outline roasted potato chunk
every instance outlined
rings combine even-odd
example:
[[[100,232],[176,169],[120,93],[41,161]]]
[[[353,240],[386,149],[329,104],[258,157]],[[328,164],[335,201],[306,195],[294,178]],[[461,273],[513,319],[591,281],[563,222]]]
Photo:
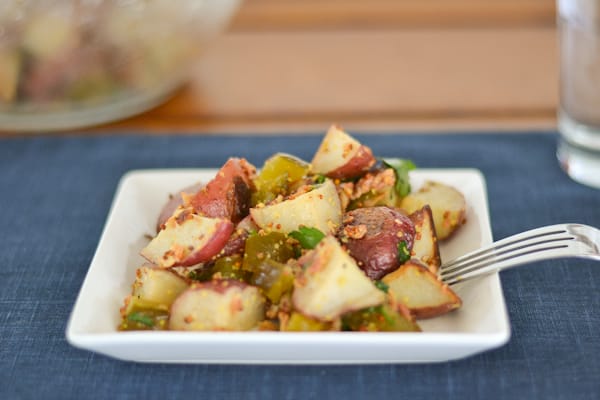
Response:
[[[157,232],[164,228],[165,222],[173,215],[176,210],[184,205],[184,199],[192,196],[198,192],[205,185],[201,183],[196,183],[196,184],[189,186],[170,196],[168,200],[163,207],[159,215],[157,223]]]
[[[188,280],[180,276],[171,270],[159,268],[148,264],[142,266],[136,270],[136,278],[132,286],[132,293],[125,298],[124,304],[120,310],[122,319],[119,330],[161,330],[167,327],[168,312],[173,302],[178,295],[188,288]]]
[[[353,210],[344,214],[343,225],[337,230],[337,236],[347,249],[351,256],[357,260],[360,268],[372,279],[378,279],[398,268],[410,256],[415,232],[413,222],[400,210],[388,207],[371,207]]]
[[[432,212],[437,235],[440,240],[448,238],[465,222],[466,214],[466,201],[463,195],[456,189],[448,185],[432,181],[427,181],[419,190],[408,195],[402,199],[400,207],[409,214],[421,209],[424,205],[430,205]]]
[[[214,280],[207,282],[195,284],[181,294],[172,304],[169,322],[169,329],[174,330],[200,331],[213,330],[237,330],[242,331],[251,329],[264,319],[264,310],[265,300],[258,288],[235,280]]]
[[[313,172],[337,179],[347,179],[356,177],[365,173],[376,161],[370,148],[363,145],[345,132],[340,127],[333,125],[328,131],[313,158],[311,164],[313,168]]]
[[[168,310],[175,298],[189,286],[188,281],[182,277],[170,270],[163,269],[149,265],[145,265],[136,270],[136,278],[132,286],[132,294],[125,300],[125,304],[121,311],[124,316],[134,309],[147,309]]]
[[[228,241],[233,230],[233,223],[227,219],[202,217],[193,213],[191,209],[180,208],[172,217],[167,220],[164,227],[141,252],[142,256],[152,263],[164,268],[179,266],[189,266],[208,261],[219,253]]]
[[[373,282],[360,270],[353,258],[348,255],[333,236],[327,236],[319,242],[316,248],[308,252],[298,260],[304,271],[297,277],[292,298],[294,308],[307,316],[323,321],[332,321],[347,312],[381,304],[385,299],[385,294],[375,286]]]
[[[304,193],[293,195],[289,198],[281,202],[260,207],[251,208],[250,213],[255,223],[262,229],[288,233],[296,230],[303,226],[315,228],[325,233],[333,232],[341,223],[342,210],[334,183],[329,179]]]
[[[196,212],[207,217],[220,218],[228,219],[234,223],[238,223],[247,215],[250,206],[254,175],[256,171],[254,167],[244,159],[234,158],[230,158],[217,173],[214,179],[196,193],[190,200],[190,204]]]
[[[429,269],[432,273],[437,274],[441,263],[438,241],[432,214],[431,209],[427,204],[425,206],[409,215],[409,217],[413,223],[415,228],[415,234],[414,241],[411,253],[411,257],[417,259],[427,265]]]
[[[435,317],[456,309],[462,305],[461,299],[454,293],[450,287],[442,282],[436,275],[429,271],[428,267],[417,260],[410,260],[395,271],[387,275],[381,280],[389,286],[389,292],[400,302],[409,308],[412,314],[418,319]]]

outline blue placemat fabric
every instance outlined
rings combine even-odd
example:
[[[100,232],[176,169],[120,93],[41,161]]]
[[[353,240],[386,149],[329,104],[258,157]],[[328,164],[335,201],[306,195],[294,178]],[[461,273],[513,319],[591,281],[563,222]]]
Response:
[[[120,361],[70,347],[64,338],[66,323],[98,241],[118,181],[126,171],[139,168],[218,167],[231,155],[243,156],[259,166],[274,151],[285,151],[309,159],[320,141],[320,136],[128,136],[6,138],[0,141],[0,239],[0,399],[148,398],[263,399],[354,398],[467,399],[600,399],[600,265],[578,260],[544,262],[501,274],[512,327],[511,342],[498,349],[458,361],[424,365],[314,366],[256,366],[139,364]],[[496,239],[533,227],[561,222],[577,222],[600,226],[600,192],[574,183],[560,170],[555,158],[556,133],[493,134],[357,135],[379,155],[411,158],[421,167],[465,167],[481,169],[487,179],[493,234]]]

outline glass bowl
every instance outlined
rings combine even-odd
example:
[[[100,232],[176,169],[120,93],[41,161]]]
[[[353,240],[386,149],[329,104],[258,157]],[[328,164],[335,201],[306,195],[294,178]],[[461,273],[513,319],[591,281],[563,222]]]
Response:
[[[116,120],[142,112],[164,101],[173,91],[184,83],[191,67],[211,40],[222,31],[238,6],[238,0],[4,0],[0,4],[0,129],[25,131],[65,129],[87,126]]]

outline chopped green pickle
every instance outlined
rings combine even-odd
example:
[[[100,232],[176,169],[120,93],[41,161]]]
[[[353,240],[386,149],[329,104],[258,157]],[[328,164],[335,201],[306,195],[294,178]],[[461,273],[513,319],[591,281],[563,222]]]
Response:
[[[292,313],[285,328],[286,331],[326,331],[331,329],[331,323],[324,322],[319,320],[308,317],[298,312],[292,312]]]
[[[242,256],[237,254],[235,255],[218,258],[211,270],[213,278],[217,273],[220,279],[234,279],[242,281],[247,281],[249,277],[248,271],[245,271],[242,267]]]
[[[188,278],[197,281],[203,282],[218,278],[219,279],[233,279],[241,281],[248,282],[251,275],[248,271],[243,269],[242,256],[238,254],[218,258],[211,266],[195,270],[188,274]]]
[[[259,234],[248,237],[245,244],[245,248],[242,266],[242,270],[254,272],[258,266],[266,260],[272,260],[277,262],[284,263],[289,259],[294,257],[295,253],[285,234],[278,232],[271,232],[267,234]]]
[[[250,283],[261,288],[269,300],[274,303],[278,303],[284,293],[291,292],[293,287],[294,275],[291,267],[285,264],[269,259],[257,265],[254,270]]]
[[[187,275],[187,278],[192,280],[194,281],[198,281],[202,282],[211,280],[212,278],[212,269],[210,268],[201,268],[194,270],[190,271]]]
[[[410,320],[387,304],[347,313],[342,316],[342,325],[344,330],[357,331],[365,331],[402,332],[417,332],[421,330],[415,322]]]
[[[285,154],[279,153],[266,160],[260,173],[254,182],[257,189],[252,196],[252,204],[255,205],[259,203],[266,203],[274,199],[279,195],[289,195],[294,184],[306,176],[309,171],[309,164],[295,157]]]
[[[132,311],[123,318],[119,326],[119,330],[124,331],[147,330],[167,330],[168,315],[167,311],[152,309],[138,309],[133,311]]]

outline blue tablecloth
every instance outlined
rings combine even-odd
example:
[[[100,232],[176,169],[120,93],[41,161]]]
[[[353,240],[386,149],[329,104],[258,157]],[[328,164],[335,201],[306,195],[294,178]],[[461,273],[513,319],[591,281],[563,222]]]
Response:
[[[511,342],[498,349],[458,361],[425,365],[317,366],[255,366],[139,364],[120,361],[70,347],[65,340],[65,326],[99,238],[118,180],[128,170],[141,168],[210,167],[220,166],[230,155],[244,156],[259,166],[270,153],[282,150],[310,159],[321,136],[128,136],[1,138],[0,142],[0,279],[0,399],[41,398],[205,398],[274,399],[311,398],[432,399],[502,398],[545,399],[600,399],[600,265],[578,260],[544,262],[501,274],[512,327]],[[482,170],[487,180],[493,233],[496,239],[533,227],[562,222],[577,222],[600,226],[600,192],[574,183],[560,169],[554,156],[556,133],[495,134],[357,135],[379,155],[411,158],[421,167],[472,167]]]

